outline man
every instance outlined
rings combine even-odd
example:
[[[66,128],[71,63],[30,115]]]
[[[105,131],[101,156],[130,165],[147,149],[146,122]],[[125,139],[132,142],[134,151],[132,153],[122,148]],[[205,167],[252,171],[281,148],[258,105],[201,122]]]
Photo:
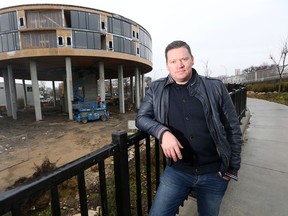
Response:
[[[153,82],[146,94],[136,118],[136,126],[141,130],[156,137],[160,140],[162,149],[167,159],[168,165],[161,176],[161,180],[149,215],[168,216],[176,214],[178,208],[193,188],[197,198],[197,208],[200,216],[215,216],[219,214],[220,205],[230,179],[237,179],[237,173],[240,167],[241,139],[241,132],[237,115],[230,96],[226,88],[220,80],[199,76],[193,67],[194,59],[188,44],[182,41],[174,41],[167,46],[165,51],[166,63],[169,74],[167,78],[163,78]]]

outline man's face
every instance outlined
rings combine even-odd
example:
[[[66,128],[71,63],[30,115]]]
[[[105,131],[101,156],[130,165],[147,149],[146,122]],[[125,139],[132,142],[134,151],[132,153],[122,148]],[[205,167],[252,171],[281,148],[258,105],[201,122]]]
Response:
[[[188,51],[185,47],[181,47],[179,48],[173,49],[168,51],[167,54],[167,59],[166,66],[175,82],[179,84],[184,84],[189,81],[189,80],[192,76],[192,67],[194,64],[194,60],[193,56],[190,55]]]

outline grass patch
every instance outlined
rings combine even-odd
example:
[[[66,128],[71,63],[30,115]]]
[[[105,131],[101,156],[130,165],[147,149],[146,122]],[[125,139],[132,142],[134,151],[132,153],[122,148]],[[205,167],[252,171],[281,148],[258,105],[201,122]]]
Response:
[[[252,98],[254,98],[266,100],[268,101],[277,103],[281,104],[286,105],[288,106],[288,92],[279,92],[281,93],[275,92],[271,93],[271,92],[258,93],[252,92],[248,92],[247,95],[247,97]]]

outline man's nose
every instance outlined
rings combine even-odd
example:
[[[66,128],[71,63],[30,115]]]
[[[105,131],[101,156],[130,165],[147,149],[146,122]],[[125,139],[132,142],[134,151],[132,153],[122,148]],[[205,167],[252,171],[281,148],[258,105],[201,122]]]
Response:
[[[183,62],[184,61],[180,60],[178,62],[178,67],[181,68],[184,66]]]

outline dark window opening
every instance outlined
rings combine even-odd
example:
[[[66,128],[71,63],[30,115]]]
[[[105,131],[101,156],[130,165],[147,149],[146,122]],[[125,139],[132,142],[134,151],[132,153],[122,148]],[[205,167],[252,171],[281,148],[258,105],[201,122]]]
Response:
[[[24,27],[24,19],[22,18],[20,18],[20,27]]]
[[[59,46],[63,46],[63,37],[61,36],[59,37],[58,38],[58,44]]]
[[[106,35],[101,35],[101,48],[102,50],[106,50],[107,49],[106,46]]]
[[[133,37],[135,37],[135,31],[133,31]]]
[[[112,41],[109,41],[109,49],[113,49],[113,45]]]
[[[71,37],[67,37],[66,40],[66,42],[67,46],[71,46],[72,42],[71,44]]]
[[[105,29],[105,22],[101,22],[101,28],[104,29]]]
[[[137,50],[137,54],[140,54],[140,51],[138,47]]]
[[[137,38],[139,38],[139,35],[137,31]]]
[[[70,11],[66,10],[64,11],[65,23],[66,23],[65,26],[69,28],[71,28],[71,15]]]

